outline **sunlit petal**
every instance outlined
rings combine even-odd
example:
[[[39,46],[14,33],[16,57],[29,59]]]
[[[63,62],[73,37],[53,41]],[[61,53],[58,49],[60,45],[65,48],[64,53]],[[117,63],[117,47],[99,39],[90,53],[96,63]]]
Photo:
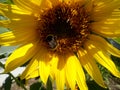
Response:
[[[96,59],[97,63],[98,62],[110,71],[114,76],[119,77],[120,77],[120,73],[117,69],[115,65],[112,60],[111,60],[109,55],[107,55],[107,53],[102,52],[102,51],[95,47],[91,44],[88,42],[87,41],[86,46],[87,52]],[[109,63],[108,64],[108,62],[109,62]]]
[[[88,54],[85,50],[81,49],[80,50],[79,52],[78,52],[80,56],[79,55],[80,61],[81,63],[86,70],[89,74],[100,86],[105,87],[103,80],[98,67],[97,66],[95,61],[91,56],[90,58]],[[93,70],[94,70],[94,71],[93,72]],[[97,74],[96,75],[96,73],[97,73]]]
[[[22,46],[15,50],[12,54],[13,55],[9,55],[11,56],[7,59],[5,66],[5,72],[8,72],[16,68],[17,67],[21,66],[22,65],[29,60],[30,60],[30,58],[35,54],[32,54],[33,52],[36,48],[36,44],[34,43],[29,43],[29,44]]]

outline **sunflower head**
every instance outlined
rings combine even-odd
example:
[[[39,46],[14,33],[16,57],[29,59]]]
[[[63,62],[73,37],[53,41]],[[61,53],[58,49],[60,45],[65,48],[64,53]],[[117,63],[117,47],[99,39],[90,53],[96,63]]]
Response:
[[[40,36],[40,40],[42,40],[44,45],[49,49],[53,49],[50,51],[53,51],[57,53],[66,53],[66,51],[75,52],[77,52],[80,46],[82,46],[87,37],[90,32],[89,28],[90,18],[89,13],[85,10],[84,6],[77,2],[72,4],[68,4],[64,2],[60,2],[60,3],[47,10],[44,11],[40,17],[40,20],[38,22],[38,29],[37,29]]]
[[[14,4],[9,5],[7,4],[0,4],[0,15],[4,16],[6,19],[0,21],[0,26],[5,27],[10,29],[10,31],[0,34],[0,45],[9,46],[20,45],[8,58],[5,65],[5,72],[9,72],[18,67],[29,61],[29,62],[25,70],[21,76],[21,79],[28,79],[40,76],[41,80],[46,84],[47,80],[49,76],[54,80],[55,80],[58,90],[63,90],[65,85],[71,88],[71,90],[75,90],[76,85],[82,90],[89,90],[86,84],[86,80],[83,68],[87,71],[90,76],[94,79],[96,83],[105,88],[105,85],[98,67],[97,68],[96,62],[100,63],[100,64],[106,68],[116,77],[120,77],[120,74],[110,57],[111,54],[115,56],[120,57],[120,51],[110,44],[107,39],[110,38],[115,38],[120,36],[120,9],[119,11],[120,5],[120,0],[13,0]]]

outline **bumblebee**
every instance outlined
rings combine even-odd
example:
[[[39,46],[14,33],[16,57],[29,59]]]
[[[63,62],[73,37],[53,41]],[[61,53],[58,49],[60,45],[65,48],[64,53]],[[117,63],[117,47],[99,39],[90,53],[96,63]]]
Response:
[[[57,43],[57,37],[52,35],[48,35],[46,38],[46,41],[50,49],[55,49],[56,48],[58,44]]]

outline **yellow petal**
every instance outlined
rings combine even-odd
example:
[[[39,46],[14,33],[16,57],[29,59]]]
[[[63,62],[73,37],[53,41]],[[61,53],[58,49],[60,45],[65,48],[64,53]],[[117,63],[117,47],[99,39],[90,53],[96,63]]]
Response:
[[[38,62],[39,64],[38,60],[39,56],[38,53],[30,62],[27,67],[24,71],[21,76],[22,79],[26,78],[31,77],[32,72],[34,74],[33,72],[36,71],[40,70],[39,69],[39,65]],[[37,72],[36,73],[37,75]],[[32,74],[32,76],[33,76],[33,75]]]
[[[120,20],[120,10],[119,9],[115,9],[112,13],[107,19],[97,22],[92,23],[91,25],[93,32],[97,33],[98,34],[102,35],[106,37],[119,37],[120,35],[120,24],[119,26]]]
[[[21,28],[28,31],[29,29],[32,30],[30,29],[35,29],[36,23],[36,21],[35,16],[30,13],[26,12],[25,12],[21,9],[20,9],[15,5],[4,4],[0,4],[0,9],[3,14],[2,15],[6,17],[8,20],[2,20],[0,21],[0,25],[6,26],[6,27],[14,30],[15,29],[21,29]]]
[[[85,50],[81,49],[80,49],[78,53],[79,53],[80,57],[79,55],[80,61],[81,63],[90,76],[96,81],[96,84],[97,82],[100,86],[105,87],[105,85],[100,72],[99,69],[96,64],[95,59],[94,61],[93,57],[89,57],[89,55]]]
[[[103,54],[103,53],[99,51],[97,54],[97,55],[94,56],[99,63],[108,69],[111,73],[117,77],[119,77],[120,79],[120,73],[117,69],[115,65],[111,59],[110,60],[110,56],[109,58],[106,54]],[[101,59],[102,59],[102,60],[101,61]]]
[[[26,0],[28,1],[24,0],[13,0],[15,4],[19,7],[24,10],[26,10],[32,13],[37,14],[41,13],[41,10],[44,9],[52,7],[51,6],[51,2],[48,0]],[[31,8],[31,6],[32,6],[32,7]]]
[[[76,69],[77,72],[76,77],[76,81],[78,85],[81,90],[88,90],[88,88],[86,82],[85,75],[82,67],[80,62],[77,60],[75,61],[77,62],[74,62],[76,66],[77,71]]]
[[[52,58],[49,63],[51,71],[50,69],[50,75],[53,80],[55,79],[55,73],[57,68],[56,68],[58,64],[57,65],[58,61],[58,57],[57,57],[53,55]]]
[[[98,52],[97,55],[94,56],[99,63],[105,67],[114,75],[115,75],[115,76],[120,78],[120,73],[117,69],[115,65],[112,60],[109,59],[111,58],[101,52]],[[102,59],[102,60],[101,61],[101,59]]]
[[[66,60],[68,56],[66,55],[58,55],[59,60],[58,60],[57,64],[57,68],[60,70],[64,68],[65,65],[67,60]]]
[[[41,78],[41,79],[46,85],[47,81],[47,80],[50,74],[50,66],[49,62],[51,58],[48,52],[48,51],[43,48],[41,48],[39,54],[40,55],[39,58],[39,74]]]
[[[93,2],[94,7],[93,10],[91,18],[95,21],[103,20],[107,18],[111,15],[112,11],[115,11],[113,10],[119,8],[120,4],[119,0],[92,0]]]
[[[11,31],[0,34],[0,44],[6,46],[12,45],[16,45],[20,44],[29,43],[37,40],[37,39],[36,35],[37,37],[36,32],[33,32],[32,30],[28,32],[21,31],[17,31],[13,32]],[[33,36],[35,37],[30,37]],[[24,37],[24,38],[23,39],[23,37]]]
[[[16,14],[12,14],[11,18],[10,16],[8,16],[11,19],[11,23],[8,24],[8,27],[6,27],[12,29],[12,30],[16,30],[16,31],[22,30],[23,31],[24,30],[24,32],[28,32],[32,30],[32,31],[36,31],[36,25],[37,25],[37,21],[35,20],[35,17],[29,15],[16,15]],[[13,16],[15,15],[16,17]],[[22,29],[23,29],[23,30]]]
[[[90,35],[89,37],[91,41],[91,43],[92,43],[97,47],[104,51],[107,51],[111,54],[115,56],[120,57],[120,50],[119,50],[106,41],[106,40],[99,36],[94,35]]]
[[[39,73],[41,77],[41,79],[46,85],[47,81],[47,80],[50,74],[50,67],[47,65],[46,64],[44,61],[39,61]]]
[[[0,3],[0,9],[1,11],[6,13],[7,15],[11,15],[11,13],[22,14],[29,14],[30,15],[32,13],[28,12],[27,12],[19,8],[15,5],[11,4],[4,4]],[[4,16],[3,13],[2,15]]]
[[[26,62],[34,55],[33,52],[34,52],[36,48],[36,44],[35,43],[31,43],[20,47],[13,52],[8,58],[5,64],[5,72],[8,72],[20,66]]]
[[[85,2],[85,0],[63,0],[65,3],[76,3],[77,2],[78,3]],[[61,1],[62,1],[62,0],[61,0]]]
[[[8,27],[8,24],[11,22],[8,20],[1,20],[0,23],[0,27]]]
[[[65,73],[64,69],[60,70],[56,70],[55,75],[56,82],[57,88],[57,90],[64,90],[65,82]]]
[[[77,57],[74,55],[75,56],[70,56],[67,60],[65,67],[66,77],[68,83],[71,88],[71,90],[74,90],[75,89],[75,85],[78,84],[78,86],[79,86],[81,90],[88,90],[86,83],[84,72]]]
[[[115,76],[120,78],[120,73],[117,69],[115,65],[108,55],[97,48],[91,44],[90,43],[89,41],[88,41],[85,46],[86,49],[90,56],[91,54],[91,57],[94,57],[98,63],[99,63],[106,68]]]
[[[2,12],[0,8],[0,14],[1,16],[5,16],[5,13],[4,15],[3,10]],[[0,3],[0,5],[1,5],[1,4]]]
[[[51,62],[52,68],[51,69],[53,72],[55,76],[54,77],[56,82],[57,90],[64,90],[64,86],[65,86],[65,70],[64,70],[64,63],[60,63],[61,61],[63,61],[62,59],[63,59],[63,58],[61,59],[57,57],[54,57]],[[63,64],[62,66],[61,64]],[[66,59],[64,58],[64,59]],[[59,63],[58,62],[59,62]],[[59,65],[60,64],[60,65]],[[58,67],[59,66],[59,67]]]
[[[26,32],[33,31],[35,32],[36,30],[37,20],[36,22],[35,17],[28,15],[22,15],[18,14],[20,15],[14,14],[12,14],[11,18],[8,14],[8,18],[9,17],[11,21],[10,22],[7,26],[7,28],[9,28],[15,31],[22,31]],[[15,18],[15,16],[16,16],[16,17]]]
[[[42,4],[40,3],[44,0],[26,0],[28,1],[24,0],[13,0],[13,1],[15,4],[16,5],[24,11],[27,11],[33,13],[39,13],[40,12],[40,8],[38,7]],[[31,6],[32,6],[32,7],[31,8]]]
[[[69,85],[71,89],[72,90],[76,89],[75,88],[76,82],[76,70],[77,68],[75,64],[76,64],[76,62],[77,58],[75,56],[71,56],[67,59],[65,67],[65,73],[66,71],[65,75],[66,73],[66,78]]]
[[[36,77],[40,75],[39,72],[39,68],[41,68],[41,66],[39,66],[39,62],[41,51],[41,47],[38,48],[38,46],[36,50],[37,53],[32,59],[25,70],[24,71],[22,75],[21,74],[21,79],[27,78],[28,79],[34,77]]]
[[[30,72],[30,76],[29,74],[25,79],[27,80],[33,78],[35,78],[39,76],[39,69],[36,70],[31,73]]]
[[[48,0],[51,2],[52,6],[54,6],[58,4],[64,0]]]
[[[116,22],[113,21],[112,24],[106,25],[108,24],[104,24],[104,22],[92,23],[94,24],[90,26],[92,26],[92,30],[93,32],[101,35],[105,37],[119,37],[120,35],[120,28],[119,30],[120,27],[118,23],[120,22],[120,21]]]
[[[41,5],[40,5],[40,9],[49,9],[49,8],[52,8],[53,4],[54,3],[54,5],[57,4],[57,2],[56,3],[54,3],[56,0],[41,0]],[[59,1],[57,0],[57,1]],[[39,0],[40,1],[40,0]]]

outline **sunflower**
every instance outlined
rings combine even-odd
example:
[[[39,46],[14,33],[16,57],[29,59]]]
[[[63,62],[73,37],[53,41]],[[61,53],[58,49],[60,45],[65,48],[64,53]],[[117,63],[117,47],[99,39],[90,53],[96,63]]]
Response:
[[[120,57],[120,51],[110,44],[108,41],[109,38],[115,38],[120,36],[120,9],[119,11],[120,4],[120,0],[13,0],[14,4],[0,4],[0,14],[4,19],[0,20],[0,26],[5,27],[9,29],[9,31],[4,33],[0,34],[0,45],[7,46],[14,46],[18,45],[19,46],[8,58],[5,65],[5,72],[7,73],[29,61],[29,62],[25,70],[20,77],[23,79],[28,79],[40,76],[41,80],[46,84],[47,80],[50,75],[53,81],[55,80],[58,90],[63,90],[65,85],[71,88],[71,90],[74,90],[76,85],[77,84],[81,90],[89,90],[86,84],[86,80],[83,68],[87,71],[90,76],[94,79],[96,83],[105,88],[105,85],[98,67],[97,66],[96,62],[100,63],[103,66],[107,69],[115,76],[120,78],[120,74],[115,65],[112,61],[110,57],[111,54],[115,56]]]

